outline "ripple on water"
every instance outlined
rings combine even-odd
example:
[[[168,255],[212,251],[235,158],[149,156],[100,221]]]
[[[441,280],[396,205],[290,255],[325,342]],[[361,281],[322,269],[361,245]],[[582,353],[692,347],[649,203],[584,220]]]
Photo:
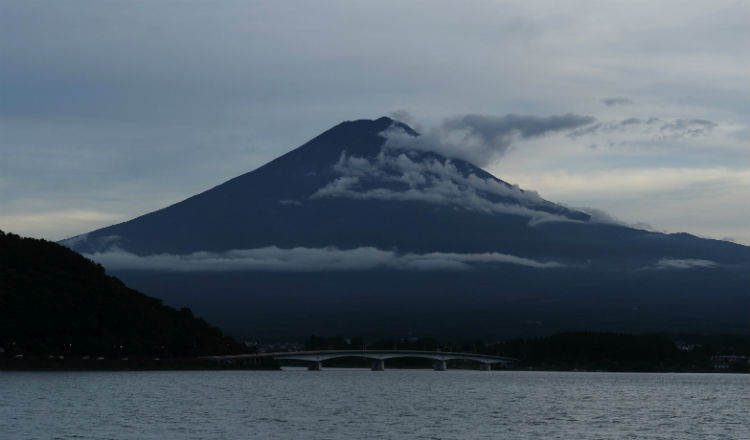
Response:
[[[303,370],[275,372],[118,372],[44,373],[0,372],[0,432],[4,439],[50,438],[141,439],[231,439],[235,438],[312,439],[383,439],[388,438],[463,439],[499,438],[518,439],[590,439],[615,438],[660,439],[750,439],[750,383],[745,375],[500,372],[397,370],[374,372],[367,370],[330,369],[313,373]]]

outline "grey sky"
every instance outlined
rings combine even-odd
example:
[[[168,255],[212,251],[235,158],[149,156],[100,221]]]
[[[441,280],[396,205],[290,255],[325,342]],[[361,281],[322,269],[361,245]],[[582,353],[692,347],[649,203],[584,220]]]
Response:
[[[537,138],[514,138],[505,151],[483,166],[502,179],[536,191],[552,201],[601,209],[629,223],[644,222],[659,230],[680,231],[750,243],[750,159],[749,138],[750,7],[746,1],[567,2],[477,1],[358,2],[185,1],[0,1],[0,229],[56,240],[125,220],[182,199],[257,167],[343,120],[377,117],[397,111],[408,111],[424,133],[467,114],[498,119],[512,114],[541,119],[568,114],[594,117],[600,128],[584,133],[560,132]]]

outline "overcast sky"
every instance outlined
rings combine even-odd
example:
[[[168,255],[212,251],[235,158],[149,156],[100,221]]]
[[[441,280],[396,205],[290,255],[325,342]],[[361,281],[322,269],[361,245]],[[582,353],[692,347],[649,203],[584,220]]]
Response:
[[[654,229],[750,243],[750,7],[747,1],[449,1],[152,1],[0,1],[0,230],[57,240],[123,221],[171,204],[259,166],[342,121],[396,114],[426,134],[467,118],[552,117],[571,113],[595,122],[580,129],[535,137],[518,136],[480,165],[498,177],[568,206],[598,208],[628,223],[646,223]]]

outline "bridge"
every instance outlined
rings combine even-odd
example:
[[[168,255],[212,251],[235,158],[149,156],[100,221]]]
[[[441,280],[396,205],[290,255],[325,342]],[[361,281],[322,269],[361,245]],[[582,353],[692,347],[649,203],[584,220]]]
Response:
[[[447,362],[451,360],[465,360],[477,362],[483,371],[490,371],[493,364],[510,365],[518,362],[516,358],[469,353],[430,351],[402,350],[323,350],[319,351],[284,352],[249,354],[221,356],[208,356],[201,358],[228,365],[247,365],[256,364],[265,359],[270,358],[281,361],[286,360],[304,361],[308,363],[308,370],[322,370],[323,361],[337,358],[354,357],[364,358],[373,360],[372,371],[383,371],[385,367],[385,360],[397,358],[420,358],[434,360],[433,368],[437,371],[445,371],[447,367]]]

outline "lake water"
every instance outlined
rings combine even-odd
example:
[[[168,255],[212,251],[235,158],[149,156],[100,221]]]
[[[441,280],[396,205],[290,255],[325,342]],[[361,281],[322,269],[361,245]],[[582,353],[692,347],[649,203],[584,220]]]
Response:
[[[353,369],[329,369],[319,372],[293,369],[277,372],[225,371],[177,372],[0,372],[0,439],[442,439],[750,439],[750,376],[725,374],[650,374],[471,371],[389,370],[382,372]]]

